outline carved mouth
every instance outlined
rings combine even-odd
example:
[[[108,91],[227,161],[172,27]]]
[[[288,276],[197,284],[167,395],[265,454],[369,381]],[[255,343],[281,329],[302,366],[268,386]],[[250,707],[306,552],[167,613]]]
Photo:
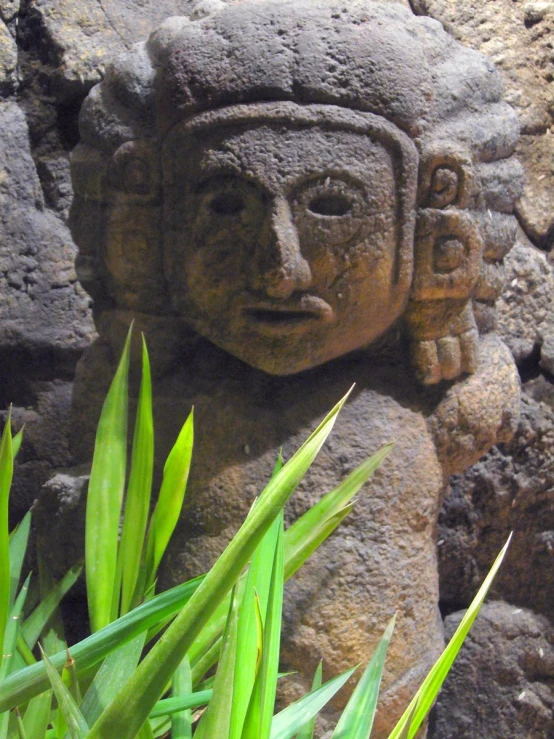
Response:
[[[313,312],[301,310],[296,311],[292,310],[278,310],[256,309],[247,309],[245,312],[250,318],[259,323],[264,323],[272,325],[291,324],[295,324],[304,322],[308,320],[318,319],[320,317]]]
[[[330,306],[322,299],[306,295],[303,299],[292,305],[259,304],[250,306],[243,309],[243,314],[249,322],[255,323],[258,328],[270,332],[280,332],[303,328],[314,322],[327,322],[332,320],[334,315]]]

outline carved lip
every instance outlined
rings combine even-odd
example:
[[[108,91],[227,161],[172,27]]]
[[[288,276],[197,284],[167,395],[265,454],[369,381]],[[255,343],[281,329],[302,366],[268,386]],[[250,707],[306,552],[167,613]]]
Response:
[[[303,296],[299,299],[283,301],[279,303],[266,301],[253,303],[243,308],[243,314],[249,322],[253,323],[266,332],[275,333],[282,333],[297,329],[303,329],[315,322],[332,322],[334,318],[334,313],[330,305],[322,299],[314,296]]]

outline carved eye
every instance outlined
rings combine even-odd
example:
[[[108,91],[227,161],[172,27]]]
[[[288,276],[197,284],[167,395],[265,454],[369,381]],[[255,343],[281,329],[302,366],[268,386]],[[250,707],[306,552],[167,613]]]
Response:
[[[350,213],[352,208],[352,203],[350,199],[339,193],[333,193],[329,194],[322,194],[315,197],[309,203],[308,208],[313,214],[326,216],[337,217],[346,215]]]
[[[215,214],[225,216],[230,216],[239,214],[244,209],[245,205],[243,197],[239,193],[229,192],[224,192],[215,196],[210,203],[210,207]]]

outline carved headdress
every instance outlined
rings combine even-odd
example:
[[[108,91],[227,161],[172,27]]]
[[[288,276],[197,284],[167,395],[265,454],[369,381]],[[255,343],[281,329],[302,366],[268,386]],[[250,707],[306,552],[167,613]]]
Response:
[[[520,132],[515,113],[501,98],[501,85],[491,61],[454,41],[434,19],[415,17],[401,6],[362,0],[346,3],[335,0],[243,0],[197,20],[181,17],[168,19],[157,31],[110,67],[103,82],[92,90],[82,109],[80,121],[81,141],[72,158],[75,197],[71,225],[79,249],[78,276],[96,299],[97,312],[110,306],[157,315],[175,314],[168,295],[162,224],[164,178],[161,165],[164,143],[176,125],[187,125],[190,129],[250,120],[295,121],[300,125],[335,127],[373,135],[387,143],[395,163],[399,196],[396,279],[411,285],[404,319],[414,366],[422,382],[430,384],[476,370],[480,334],[494,328],[494,304],[503,286],[502,261],[514,242],[516,226],[512,208],[521,188],[521,169],[512,155]]]

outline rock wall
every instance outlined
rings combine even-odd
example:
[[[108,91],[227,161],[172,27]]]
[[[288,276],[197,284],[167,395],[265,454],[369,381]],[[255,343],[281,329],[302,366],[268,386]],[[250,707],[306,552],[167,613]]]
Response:
[[[554,341],[552,253],[554,238],[554,3],[547,0],[411,0],[412,11],[437,18],[458,40],[491,56],[503,75],[507,98],[520,114],[523,133],[518,151],[526,173],[525,192],[516,209],[521,228],[519,243],[507,259],[507,287],[499,305],[500,331],[519,367],[524,389],[520,426],[513,441],[495,449],[463,475],[452,478],[440,523],[441,603],[448,631],[468,602],[510,530],[514,531],[513,546],[494,590],[499,603],[488,607],[440,702],[430,734],[438,739],[520,735],[541,737],[554,735],[552,646],[554,531]],[[26,511],[53,470],[71,464],[67,434],[72,381],[77,359],[94,337],[91,302],[77,281],[74,269],[75,248],[65,224],[72,195],[68,163],[69,151],[78,142],[77,115],[85,95],[102,77],[107,60],[130,45],[171,14],[205,14],[224,0],[86,0],[0,0],[0,248],[0,408],[13,404],[15,424],[26,423],[26,440],[20,455],[14,491],[13,520]],[[488,678],[476,678],[475,660],[487,667],[492,643],[495,658]]]

